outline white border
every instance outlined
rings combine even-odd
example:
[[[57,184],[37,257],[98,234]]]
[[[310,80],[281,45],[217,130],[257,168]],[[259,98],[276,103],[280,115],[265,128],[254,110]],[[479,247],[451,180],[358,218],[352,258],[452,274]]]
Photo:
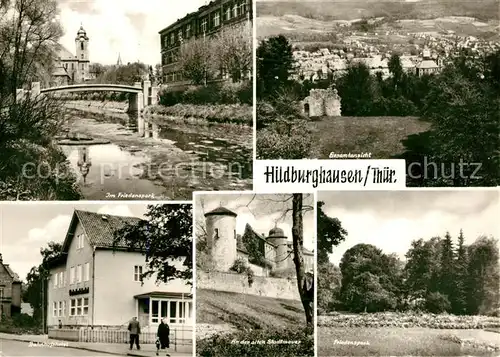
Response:
[[[257,118],[257,63],[256,52],[258,44],[257,37],[257,23],[256,25],[257,17],[257,0],[252,0],[252,19],[253,41],[253,46],[252,50],[253,58],[253,95],[253,131],[253,139],[252,170],[252,180],[253,178],[253,165],[256,160],[256,151],[257,147],[256,140],[257,130],[256,132]],[[252,187],[254,190],[253,181],[252,183]]]

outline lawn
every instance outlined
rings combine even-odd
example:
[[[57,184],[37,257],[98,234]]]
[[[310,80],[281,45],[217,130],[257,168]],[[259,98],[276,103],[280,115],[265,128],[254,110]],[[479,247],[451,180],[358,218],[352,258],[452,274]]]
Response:
[[[459,356],[463,355],[486,356],[493,356],[499,353],[469,344],[462,345],[456,337],[462,340],[472,340],[489,344],[493,341],[498,341],[498,336],[493,332],[487,332],[483,330],[446,330],[422,328],[352,328],[318,327],[318,356],[429,356]]]
[[[277,299],[259,296],[201,289],[197,289],[196,302],[196,319],[197,323],[206,324],[213,324],[217,325],[228,324],[234,325],[239,330],[247,329],[286,328],[291,328],[305,324],[305,316],[301,302],[292,300]]]
[[[329,154],[333,152],[339,154],[354,153],[352,154],[368,153],[372,153],[371,159],[388,159],[405,151],[401,141],[410,135],[427,131],[430,127],[429,123],[421,120],[416,117],[325,117],[320,120],[311,122],[310,127],[312,131],[312,136],[311,141],[315,144],[310,158],[325,159],[329,158]]]

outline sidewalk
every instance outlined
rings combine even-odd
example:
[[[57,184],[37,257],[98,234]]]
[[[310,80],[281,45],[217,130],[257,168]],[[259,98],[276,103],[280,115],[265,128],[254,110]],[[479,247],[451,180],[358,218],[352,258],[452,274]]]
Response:
[[[129,350],[129,345],[127,344],[113,343],[89,343],[68,341],[49,339],[47,335],[19,335],[3,333],[0,333],[0,340],[10,340],[36,344],[40,344],[53,347],[78,349],[93,352],[124,356],[122,355],[142,357],[149,357],[156,356],[156,348],[154,344],[145,344],[141,346],[141,350],[136,350],[134,346],[134,350]],[[187,352],[174,352],[171,347],[168,352],[171,357],[191,357],[193,353]],[[165,356],[167,352],[160,350],[159,356]]]

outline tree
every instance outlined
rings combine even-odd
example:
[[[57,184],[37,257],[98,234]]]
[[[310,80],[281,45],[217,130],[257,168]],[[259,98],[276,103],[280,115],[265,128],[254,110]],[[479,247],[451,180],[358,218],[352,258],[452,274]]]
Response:
[[[469,277],[467,293],[468,297],[468,314],[480,314],[484,315],[498,313],[500,306],[500,292],[499,253],[498,242],[495,238],[479,237],[468,249],[469,262],[468,267],[468,275]]]
[[[256,53],[257,61],[257,94],[260,98],[264,98],[275,95],[279,89],[287,85],[290,76],[294,68],[294,63],[292,46],[284,36],[280,36],[272,37],[262,42],[257,49]]]
[[[99,78],[104,74],[106,70],[105,66],[99,63],[91,63],[90,66],[89,70],[95,80]]]
[[[16,91],[30,81],[39,80],[52,71],[53,63],[59,40],[62,35],[62,28],[57,19],[58,15],[58,4],[56,0],[14,0],[2,2],[0,10],[0,95],[10,95],[14,103]],[[7,12],[11,16],[6,16]]]
[[[388,62],[388,67],[389,71],[392,75],[393,88],[393,93],[397,93],[398,92],[398,88],[401,82],[404,72],[401,64],[400,57],[398,54],[392,54]]]
[[[195,85],[206,85],[215,75],[216,65],[216,61],[214,61],[214,44],[212,40],[204,38],[193,39],[183,43],[180,48],[177,59],[184,78],[190,80]]]
[[[224,68],[229,74],[233,82],[240,82],[243,74],[244,76],[252,70],[253,58],[253,40],[252,27],[247,21],[245,23],[234,27],[230,27],[219,32],[215,39],[214,49],[215,51],[215,56],[221,68]]]
[[[441,260],[440,265],[440,277],[439,275],[440,285],[439,290],[443,295],[447,297],[449,301],[453,301],[455,294],[455,274],[454,269],[455,261],[453,244],[451,236],[449,232],[446,232],[445,236],[442,242]]]
[[[328,217],[323,210],[324,202],[319,201],[317,204],[317,227],[318,251],[317,255],[318,265],[323,263],[328,262],[328,254],[332,253],[334,247],[338,245],[346,239],[348,233],[342,226],[340,220],[337,218]]]
[[[456,314],[465,314],[467,306],[467,295],[468,263],[467,248],[464,243],[464,237],[463,232],[461,229],[458,239],[458,244],[456,253],[455,272],[455,290],[453,302],[453,312]]]
[[[370,115],[372,108],[372,102],[374,102],[374,82],[369,69],[364,63],[359,62],[348,66],[347,71],[337,82],[337,86],[339,94],[342,99],[342,116],[363,116]]]
[[[192,285],[192,206],[188,204],[164,204],[162,205],[148,205],[148,210],[145,215],[147,219],[132,225],[128,224],[121,229],[115,232],[114,245],[116,250],[123,244],[131,250],[142,252],[145,256],[147,267],[140,278],[146,278],[156,275],[156,283],[166,283],[174,279],[183,279],[187,284]],[[177,263],[182,262],[181,266]]]
[[[62,255],[62,244],[51,241],[47,245],[47,247],[43,247],[39,250],[42,257],[42,263],[37,266],[32,267],[26,278],[27,283],[23,295],[23,301],[28,302],[33,309],[33,318],[40,323],[44,323],[47,321],[43,321],[47,315],[46,315],[48,303],[47,298],[48,284],[48,280],[50,276],[49,272],[51,262],[61,257]]]
[[[335,310],[340,302],[339,297],[342,277],[340,269],[336,266],[328,261],[320,263],[318,258],[318,277],[317,298],[318,300],[317,305],[319,310],[328,311]]]

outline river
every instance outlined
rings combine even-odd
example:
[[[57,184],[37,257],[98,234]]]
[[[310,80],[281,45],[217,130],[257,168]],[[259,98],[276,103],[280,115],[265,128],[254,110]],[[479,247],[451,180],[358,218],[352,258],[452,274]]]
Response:
[[[149,137],[140,137],[137,132],[135,120],[129,114],[107,112],[92,110],[92,112],[72,109],[67,109],[66,131],[72,135],[82,135],[98,140],[98,144],[74,144],[61,146],[78,178],[78,183],[85,200],[149,199],[156,200],[191,200],[193,191],[234,190],[252,190],[252,127],[224,124],[211,125],[189,124],[178,120],[168,121],[164,119],[152,118],[146,119],[157,123],[155,132],[149,132]]]

